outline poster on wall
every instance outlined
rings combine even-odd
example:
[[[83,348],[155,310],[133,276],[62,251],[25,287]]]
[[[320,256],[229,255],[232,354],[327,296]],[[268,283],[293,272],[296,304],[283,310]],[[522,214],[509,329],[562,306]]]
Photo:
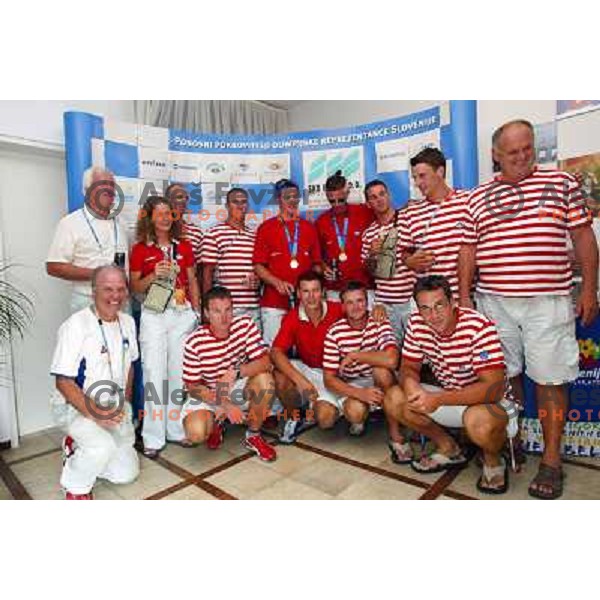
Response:
[[[573,174],[581,181],[582,188],[587,198],[587,203],[597,219],[600,209],[600,153],[568,158],[560,161],[560,168]]]
[[[556,114],[558,119],[568,117],[598,109],[600,108],[600,100],[557,100]]]
[[[79,208],[83,202],[81,180],[84,170],[93,165],[101,165],[114,172],[118,184],[125,183],[121,196],[124,204],[123,215],[132,230],[135,226],[136,211],[150,194],[161,193],[170,182],[183,183],[190,192],[191,219],[205,229],[225,218],[224,202],[227,190],[235,186],[243,187],[249,193],[251,220],[257,223],[276,214],[277,204],[273,194],[273,183],[286,177],[298,183],[302,191],[302,212],[310,219],[328,207],[324,188],[326,179],[338,170],[342,171],[350,185],[350,203],[364,202],[364,186],[369,180],[380,178],[387,184],[395,206],[400,207],[419,192],[411,187],[409,159],[425,146],[437,146],[444,152],[452,166],[449,172],[449,183],[463,187],[474,187],[478,177],[476,130],[476,105],[474,101],[448,101],[423,111],[388,120],[345,128],[263,136],[216,135],[122,123],[87,113],[65,112],[65,139],[70,211]]]

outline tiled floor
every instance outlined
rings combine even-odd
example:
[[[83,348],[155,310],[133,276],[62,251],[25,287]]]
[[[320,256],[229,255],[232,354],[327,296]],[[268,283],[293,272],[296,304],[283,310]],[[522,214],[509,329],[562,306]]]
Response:
[[[117,486],[100,480],[94,489],[95,499],[168,499],[179,500],[250,499],[450,499],[489,498],[478,493],[474,485],[481,472],[473,463],[462,471],[430,475],[417,474],[410,467],[394,465],[389,459],[383,422],[374,422],[364,437],[355,439],[347,436],[344,423],[339,423],[333,431],[322,431],[316,428],[305,432],[294,446],[277,446],[278,460],[273,463],[262,463],[241,446],[243,431],[239,426],[229,429],[222,449],[212,452],[203,447],[186,449],[170,444],[156,462],[141,457],[141,475],[133,484]],[[62,499],[63,494],[58,483],[61,467],[60,430],[50,430],[26,437],[19,448],[0,452],[0,499]],[[566,481],[564,499],[600,499],[600,462],[592,459],[570,459],[565,463]],[[493,499],[526,499],[528,485],[539,463],[539,457],[530,456],[523,472],[517,475],[511,474],[509,493]]]

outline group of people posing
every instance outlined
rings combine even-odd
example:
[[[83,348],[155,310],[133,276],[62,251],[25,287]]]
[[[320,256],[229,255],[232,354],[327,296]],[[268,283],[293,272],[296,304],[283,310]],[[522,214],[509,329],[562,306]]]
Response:
[[[222,445],[227,423],[247,424],[243,445],[264,461],[276,460],[276,449],[261,433],[264,420],[273,415],[280,421],[279,442],[291,444],[307,425],[330,429],[343,416],[351,436],[363,436],[372,410],[385,414],[392,460],[427,474],[467,464],[467,457],[452,430],[460,428],[480,451],[482,470],[477,486],[482,493],[501,494],[509,488],[508,464],[503,452],[509,436],[518,447],[518,412],[523,400],[522,372],[533,379],[544,439],[542,460],[528,493],[539,498],[557,498],[562,494],[561,437],[568,408],[568,383],[578,376],[578,346],[575,336],[575,315],[590,324],[597,316],[598,251],[590,214],[578,181],[569,173],[536,167],[532,125],[520,119],[504,124],[493,135],[493,154],[501,170],[494,178],[470,191],[452,189],[446,182],[446,159],[438,148],[426,148],[410,159],[411,173],[422,198],[396,210],[385,181],[375,179],[364,185],[365,204],[348,204],[348,184],[340,170],[328,178],[324,189],[331,207],[313,222],[300,217],[301,189],[289,179],[274,184],[279,213],[252,230],[246,222],[250,199],[244,188],[231,188],[226,197],[227,220],[204,231],[187,218],[188,191],[178,182],[146,201],[137,221],[137,241],[130,249],[118,216],[111,213],[115,197],[114,177],[104,169],[90,168],[84,176],[85,206],[61,219],[47,259],[48,274],[73,282],[72,307],[74,314],[61,326],[51,370],[57,381],[52,403],[56,419],[66,430],[62,484],[68,499],[90,499],[97,477],[120,483],[133,480],[139,472],[131,407],[133,364],[141,353],[145,402],[141,430],[144,455],[155,459],[168,441],[189,447],[204,443],[214,451]],[[581,291],[573,307],[570,246],[582,273]],[[431,452],[414,454],[406,430],[431,440]],[[139,328],[123,308],[130,293],[140,310]]]

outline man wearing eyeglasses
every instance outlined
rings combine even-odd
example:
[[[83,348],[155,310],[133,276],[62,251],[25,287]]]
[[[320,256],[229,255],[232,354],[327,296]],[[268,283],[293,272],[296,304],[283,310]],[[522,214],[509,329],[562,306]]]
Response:
[[[116,191],[116,186],[113,174],[102,167],[93,166],[83,173],[83,191],[85,195],[85,202],[83,207],[62,218],[58,225],[47,257],[46,266],[47,273],[51,276],[72,282],[71,312],[76,312],[92,304],[92,294],[91,281],[93,272],[96,267],[113,263],[122,268],[127,269],[128,243],[126,231],[114,207]]]
[[[294,290],[299,277],[312,269],[319,273],[321,269],[321,257],[317,233],[314,225],[305,219],[301,218],[299,213],[300,193],[298,184],[284,178],[275,184],[275,191],[280,214],[263,222],[258,228],[253,256],[255,272],[264,284],[263,294],[260,301],[263,336],[269,347],[278,333],[282,319],[294,305]]]
[[[375,220],[374,212],[365,204],[348,204],[349,189],[347,181],[340,170],[326,180],[325,192],[331,208],[319,216],[315,224],[319,238],[323,261],[323,271],[328,300],[339,301],[339,294],[349,280],[360,281],[370,289],[374,284],[361,258],[363,232]]]
[[[248,194],[244,189],[235,187],[229,190],[226,196],[227,220],[212,227],[205,234],[202,247],[203,279],[203,295],[216,285],[226,287],[232,294],[234,317],[249,315],[261,331],[262,329],[259,307],[259,280],[255,273],[252,259],[256,235],[255,231],[246,226],[246,217],[248,209]]]

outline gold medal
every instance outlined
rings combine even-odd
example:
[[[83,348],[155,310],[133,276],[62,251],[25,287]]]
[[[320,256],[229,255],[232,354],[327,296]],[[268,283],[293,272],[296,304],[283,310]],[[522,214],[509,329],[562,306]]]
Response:
[[[340,262],[344,262],[347,260],[347,256],[345,252],[340,252],[338,258]]]
[[[297,259],[294,256],[290,262],[290,266],[292,269],[296,269],[299,267],[299,263]]]

